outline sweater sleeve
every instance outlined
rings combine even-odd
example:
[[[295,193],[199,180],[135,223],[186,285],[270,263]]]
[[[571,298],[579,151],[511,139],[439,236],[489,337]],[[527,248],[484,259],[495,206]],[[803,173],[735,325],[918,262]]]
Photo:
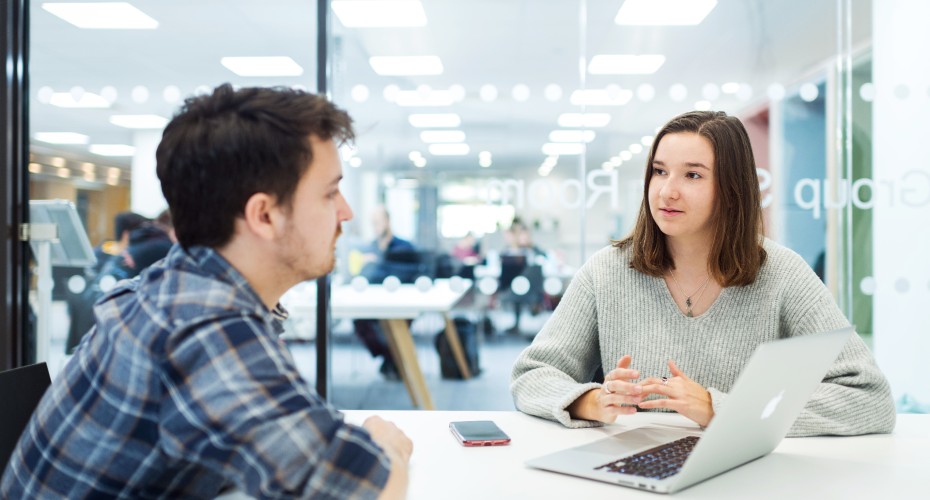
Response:
[[[566,408],[587,391],[600,387],[600,384],[590,382],[594,370],[600,363],[600,351],[598,337],[596,302],[590,277],[584,268],[575,275],[558,306],[531,345],[524,350],[518,358],[513,368],[510,388],[516,408],[523,412],[559,422],[568,427],[577,428],[603,425],[593,421],[572,419]]]
[[[869,349],[857,334],[850,339],[838,358],[832,365],[789,431],[789,436],[795,437],[817,435],[855,435],[873,433],[889,433],[894,429],[896,418],[895,409],[889,383],[878,367]],[[809,267],[798,257],[794,278],[787,278],[793,285],[785,289],[784,306],[781,312],[781,330],[786,337],[827,331],[847,326],[848,322],[830,293]]]

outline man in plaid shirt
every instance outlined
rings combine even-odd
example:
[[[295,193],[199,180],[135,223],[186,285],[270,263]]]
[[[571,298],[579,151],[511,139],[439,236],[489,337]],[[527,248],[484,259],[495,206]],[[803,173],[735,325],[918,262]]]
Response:
[[[360,427],[344,423],[342,415],[317,396],[299,374],[286,346],[277,338],[286,313],[278,304],[279,297],[294,284],[324,275],[333,269],[335,243],[352,212],[338,188],[342,173],[336,144],[354,139],[350,117],[322,97],[290,89],[233,88],[225,84],[208,96],[191,98],[167,126],[157,152],[157,172],[174,220],[178,242],[166,258],[108,293],[95,306],[96,323],[44,397],[23,434],[0,483],[1,498],[117,497],[122,498],[210,498],[231,487],[257,498],[339,498],[404,497],[412,443],[395,425],[373,416]]]

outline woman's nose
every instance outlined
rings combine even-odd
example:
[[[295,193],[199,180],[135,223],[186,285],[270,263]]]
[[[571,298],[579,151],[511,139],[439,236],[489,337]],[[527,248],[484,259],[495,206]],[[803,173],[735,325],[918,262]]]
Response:
[[[664,198],[677,199],[679,195],[679,192],[676,180],[670,177],[665,180],[659,194]]]

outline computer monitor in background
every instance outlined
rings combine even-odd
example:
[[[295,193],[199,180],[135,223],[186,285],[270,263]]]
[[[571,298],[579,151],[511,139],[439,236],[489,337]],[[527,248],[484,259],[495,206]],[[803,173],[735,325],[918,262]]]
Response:
[[[58,266],[80,267],[96,264],[96,258],[86,233],[73,204],[66,200],[30,200],[29,240],[37,265],[37,306],[35,312],[36,317],[35,360],[39,362],[48,361],[51,343],[50,318],[52,311],[52,289],[54,285],[51,268]]]
[[[56,241],[52,241],[51,250],[51,264],[54,268],[58,266],[79,267],[90,266],[96,264],[96,258],[86,232],[73,203],[66,200],[30,200],[30,224],[56,224],[58,237]],[[38,254],[38,240],[29,239],[34,253]]]

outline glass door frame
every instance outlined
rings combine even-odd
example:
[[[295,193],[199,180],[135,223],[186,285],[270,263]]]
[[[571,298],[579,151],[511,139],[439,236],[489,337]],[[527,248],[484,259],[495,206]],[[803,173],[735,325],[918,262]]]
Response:
[[[0,311],[0,371],[21,366],[28,361],[28,336],[25,332],[30,329],[28,306],[28,262],[27,243],[20,237],[22,225],[28,222],[28,176],[27,172],[28,156],[28,0],[13,0],[0,4],[0,26],[3,34],[0,38],[0,51],[4,61],[5,74],[0,83],[0,113],[4,117],[0,122],[0,162],[3,166],[0,181],[0,219],[6,229],[6,236],[0,250],[0,280],[3,284],[4,301]]]

